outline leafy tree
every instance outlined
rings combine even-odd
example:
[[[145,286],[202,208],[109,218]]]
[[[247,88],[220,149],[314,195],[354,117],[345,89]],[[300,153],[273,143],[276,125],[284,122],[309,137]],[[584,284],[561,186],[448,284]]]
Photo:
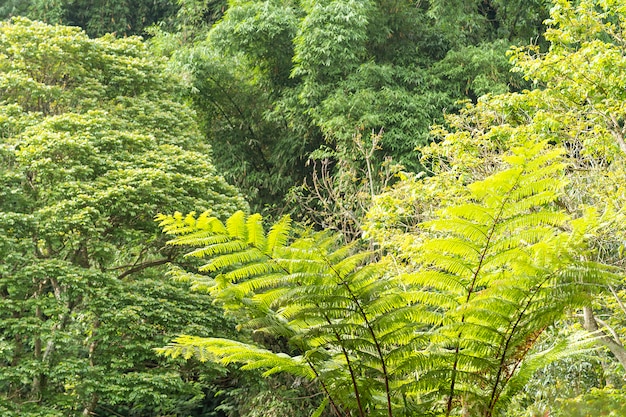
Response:
[[[176,1],[168,0],[142,0],[138,1],[120,0],[101,0],[97,1],[75,0],[68,1],[64,0],[53,1],[47,0],[8,0],[0,2],[0,18],[6,18],[14,16],[22,16],[43,21],[52,24],[61,24],[81,27],[92,37],[102,36],[107,33],[115,33],[120,36],[141,35],[146,27],[174,16],[179,8]]]
[[[154,59],[139,38],[115,39],[111,36],[92,40],[77,28],[50,26],[20,18],[0,24],[0,219],[0,369],[0,408],[5,416],[62,416],[98,414],[149,415],[191,415],[204,399],[208,384],[180,363],[157,360],[151,350],[178,332],[228,333],[229,325],[221,319],[221,313],[205,298],[189,293],[187,286],[163,280],[160,266],[177,259],[177,251],[166,247],[152,218],[159,212],[191,207],[223,217],[246,206],[236,190],[226,183],[211,164],[210,148],[201,143],[192,111],[174,100],[180,90],[179,80],[163,76],[164,62]]]

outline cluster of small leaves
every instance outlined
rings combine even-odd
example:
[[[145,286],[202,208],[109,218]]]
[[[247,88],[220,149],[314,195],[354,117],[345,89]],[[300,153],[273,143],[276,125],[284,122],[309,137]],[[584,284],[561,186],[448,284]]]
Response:
[[[163,281],[156,267],[176,258],[176,252],[165,248],[153,218],[158,212],[193,207],[225,216],[246,206],[236,190],[221,178],[210,161],[210,148],[202,144],[191,109],[174,100],[180,88],[176,79],[163,76],[164,62],[154,59],[138,38],[115,39],[110,36],[93,40],[77,28],[50,26],[20,18],[0,24],[0,256],[0,402],[3,415],[42,415],[67,416],[106,412],[142,415],[190,412],[204,400],[203,385],[193,373],[186,374],[183,365],[156,359],[151,349],[182,330],[208,334],[225,331],[228,325],[207,299],[189,293],[186,285]],[[214,367],[206,372],[217,374]]]

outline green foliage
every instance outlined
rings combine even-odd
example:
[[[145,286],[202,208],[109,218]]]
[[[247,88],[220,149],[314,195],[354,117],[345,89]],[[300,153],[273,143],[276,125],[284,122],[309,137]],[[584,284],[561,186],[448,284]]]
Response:
[[[472,45],[455,49],[449,51],[445,58],[433,65],[432,71],[437,74],[441,80],[441,89],[456,97],[466,97],[475,102],[480,97],[486,94],[502,94],[511,91],[519,91],[528,86],[518,75],[510,72],[510,62],[505,53],[510,47],[510,43],[502,39],[490,43],[483,43],[477,46]]]
[[[159,266],[177,259],[177,252],[165,247],[153,219],[159,211],[196,207],[224,217],[246,206],[236,190],[220,177],[210,161],[210,148],[201,144],[192,110],[173,100],[181,89],[176,78],[163,76],[164,63],[154,59],[137,37],[117,40],[110,36],[92,40],[77,28],[51,26],[19,18],[0,24],[0,253],[4,261],[0,265],[0,402],[4,415],[50,415],[69,416],[96,413],[122,413],[126,415],[191,414],[204,399],[207,385],[181,363],[157,360],[151,350],[183,330],[206,335],[228,334],[228,323],[221,318],[221,312],[205,298],[189,293],[186,285],[164,281]],[[210,375],[218,375],[216,367],[203,369]]]
[[[589,392],[573,399],[563,401],[555,411],[554,415],[560,417],[581,417],[593,415],[598,416],[618,416],[626,413],[626,408],[623,401],[625,393],[621,390],[609,389],[594,389]]]
[[[455,205],[467,198],[465,185],[486,178],[502,168],[502,154],[517,146],[524,146],[529,137],[563,146],[569,164],[567,185],[556,202],[570,213],[581,237],[586,240],[589,249],[580,251],[578,258],[606,263],[623,269],[624,261],[622,248],[624,238],[623,197],[624,160],[623,123],[618,115],[623,113],[623,90],[616,86],[624,84],[623,7],[619,2],[557,2],[546,37],[552,44],[545,53],[535,46],[516,49],[513,53],[516,70],[537,88],[523,93],[484,97],[473,105],[468,105],[457,115],[448,115],[446,128],[436,128],[437,143],[423,149],[423,162],[435,175],[423,179],[405,172],[394,187],[376,198],[364,227],[368,236],[410,266],[422,251],[418,225],[433,218],[432,213],[438,208]],[[581,393],[555,388],[559,386],[595,386],[615,385],[621,387],[625,365],[623,343],[624,315],[624,283],[622,277],[588,302],[588,306],[575,312],[574,323],[583,320],[583,326],[598,335],[597,342],[608,350],[594,354],[596,365],[584,368],[574,377],[563,367],[555,367],[549,371],[543,370],[531,386],[547,383],[556,391],[541,398],[551,404],[557,396],[576,396]],[[535,403],[539,396],[531,391],[528,395]],[[571,331],[581,325],[564,325]],[[603,378],[596,378],[600,366]]]
[[[548,0],[533,0],[529,1],[511,0],[474,0],[466,1],[456,0],[452,1],[430,0],[429,14],[436,19],[437,24],[448,40],[456,45],[477,44],[484,41],[490,42],[499,39],[505,39],[509,41],[516,41],[521,40],[526,43],[530,41],[537,40],[544,30],[543,22],[548,16],[552,3]]]
[[[203,122],[203,128],[216,153],[224,156],[216,161],[219,170],[248,196],[254,208],[280,215],[285,209],[321,227],[328,225],[352,233],[369,202],[369,196],[348,208],[336,203],[326,206],[312,204],[312,199],[334,200],[333,195],[357,194],[360,183],[369,183],[366,188],[381,189],[384,185],[388,165],[400,164],[410,171],[423,171],[417,150],[429,143],[429,126],[442,121],[442,112],[457,109],[456,101],[465,98],[475,99],[485,93],[507,91],[524,87],[517,74],[510,74],[504,51],[522,35],[523,40],[547,16],[543,2],[536,2],[529,8],[520,3],[510,7],[500,2],[472,2],[469,8],[442,6],[439,2],[330,0],[311,2],[296,2],[289,0],[249,0],[229,2],[222,18],[211,27],[201,24],[197,28],[198,33],[208,31],[208,37],[159,32],[152,42],[156,49],[171,57],[174,71],[186,73],[190,81],[190,96]],[[464,28],[462,37],[448,22],[454,12],[466,13],[458,21],[475,22],[481,29]],[[365,155],[356,143],[371,134],[380,136],[372,155]],[[328,211],[342,212],[348,210],[349,224],[324,213]],[[327,167],[331,177],[341,180],[326,182],[322,177],[320,165]],[[488,10],[497,10],[497,17],[488,16]],[[501,25],[503,30],[494,32],[492,25]],[[483,18],[475,18],[474,9],[478,10]]]
[[[624,104],[624,6],[618,1],[555,1],[544,45],[513,49],[514,74],[503,52],[511,45],[537,37],[551,5],[546,1],[398,1],[182,0],[178,6],[170,2],[74,2],[1,2],[0,15],[29,13],[51,22],[79,23],[92,34],[113,30],[121,34],[139,33],[142,26],[179,13],[152,30],[154,51],[173,57],[169,72],[136,38],[89,40],[78,30],[17,20],[0,25],[0,269],[0,386],[2,415],[66,415],[112,413],[129,415],[217,413],[292,415],[307,407],[342,415],[501,415],[521,412],[532,390],[553,381],[542,400],[579,395],[583,387],[623,384],[626,285],[601,264],[623,268],[625,235]],[[292,373],[280,384],[291,393],[301,384],[315,388],[327,398],[295,407],[264,387],[255,399],[210,379],[232,362],[270,374]],[[300,230],[283,217],[266,235],[260,216],[240,213],[220,222],[245,204],[217,173],[222,171],[259,207],[282,213],[286,191],[307,182],[292,194],[300,215],[319,226],[346,231],[345,237]],[[606,350],[581,354],[546,369],[545,364],[583,346],[540,337],[564,312],[577,314]],[[181,247],[165,246],[152,219],[156,211],[196,210],[204,215],[160,217],[179,245],[194,248],[174,277],[183,282],[161,282],[159,265],[177,260]],[[620,391],[605,389],[551,407],[556,414],[618,412]],[[242,342],[215,331],[226,326],[206,296],[186,293],[188,287],[209,292],[252,337]],[[163,353],[207,360],[205,380],[181,361],[156,360],[150,349],[183,332]],[[185,93],[199,113],[203,133],[217,155],[218,170],[210,162],[210,147],[201,144],[192,111],[171,99]],[[364,233],[382,253],[370,253],[340,242],[360,236],[361,215],[372,201]],[[433,176],[402,172],[395,187],[378,197],[398,162],[409,171],[429,170]],[[430,125],[443,121],[441,111],[459,109],[458,98],[472,101],[429,134]],[[225,388],[231,397],[207,397],[203,393]],[[535,90],[479,98],[529,88]]]
[[[101,0],[97,1],[75,0],[70,1],[54,0],[21,0],[17,1],[9,0],[0,4],[0,18],[4,19],[16,16],[22,16],[43,21],[50,24],[61,24],[71,26],[80,26],[90,37],[98,37],[110,33],[115,33],[120,36],[142,35],[144,28],[176,14],[179,8],[175,1],[167,0],[143,0],[139,1],[119,0]]]
[[[539,416],[544,415],[547,411],[551,414],[560,415],[558,411],[565,412],[569,407],[562,407],[562,404],[567,404],[570,399],[583,396],[599,387],[607,387],[621,379],[618,373],[611,373],[608,366],[611,360],[610,354],[597,349],[590,351],[564,358],[539,369],[513,401],[508,411],[510,415],[522,417]],[[550,345],[563,334],[570,332],[578,327],[573,319],[572,322],[562,321],[549,328],[544,335],[541,345]]]
[[[432,221],[421,223],[420,249],[413,268],[405,273],[395,270],[388,261],[372,262],[373,253],[356,251],[354,245],[338,245],[337,237],[323,232],[294,235],[287,217],[275,224],[267,235],[261,232],[261,216],[237,213],[224,224],[208,214],[159,216],[164,232],[178,236],[170,244],[198,247],[187,255],[205,260],[198,270],[212,275],[176,273],[211,294],[247,328],[287,340],[287,347],[279,352],[227,339],[182,336],[160,351],[170,356],[243,364],[243,369],[265,369],[265,375],[283,372],[316,381],[330,400],[331,410],[339,415],[348,415],[352,409],[360,415],[403,415],[433,409],[442,416],[463,413],[486,416],[501,415],[512,399],[539,366],[562,356],[568,349],[567,340],[540,352],[529,352],[545,328],[563,315],[564,308],[586,304],[590,288],[613,277],[602,265],[577,260],[577,253],[584,248],[583,225],[572,221],[555,203],[564,190],[562,150],[529,141],[503,158],[504,169],[467,187],[465,202],[441,210]]]
[[[304,8],[306,15],[300,25],[298,34],[294,40],[295,47],[293,60],[295,65],[293,72],[293,76],[303,76],[324,84],[335,82],[355,70],[367,55],[366,50],[368,17],[374,6],[374,2],[349,0],[345,1],[331,1],[326,1],[305,3]],[[307,89],[303,94],[307,98]],[[334,42],[327,41],[335,38]]]

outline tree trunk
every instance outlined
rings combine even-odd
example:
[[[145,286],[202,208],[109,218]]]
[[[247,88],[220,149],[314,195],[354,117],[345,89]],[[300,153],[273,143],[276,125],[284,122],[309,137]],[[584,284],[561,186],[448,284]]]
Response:
[[[94,368],[95,364],[95,353],[97,346],[97,340],[94,339],[97,334],[97,330],[100,326],[100,321],[97,317],[93,324],[92,332],[91,336],[92,340],[89,346],[89,366]],[[99,401],[99,397],[97,393],[93,393],[89,402],[83,410],[83,416],[88,416],[93,415]]]
[[[82,413],[83,416],[90,416],[94,414],[94,410],[95,410],[98,404],[99,398],[97,394],[92,394],[91,399],[89,403],[84,409]]]
[[[594,315],[591,307],[584,307],[584,320],[583,324],[585,329],[591,332],[597,332],[599,342],[606,346],[623,367],[624,371],[626,371],[626,350],[619,339],[600,329]]]

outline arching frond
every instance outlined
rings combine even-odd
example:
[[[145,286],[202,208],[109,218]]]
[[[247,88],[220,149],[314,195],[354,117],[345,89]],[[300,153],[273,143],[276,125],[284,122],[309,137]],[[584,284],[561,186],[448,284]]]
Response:
[[[258,249],[263,252],[266,252],[267,239],[264,232],[262,222],[262,216],[258,214],[249,215],[246,221],[247,239],[247,244],[252,246]]]
[[[277,248],[284,246],[287,242],[289,237],[290,232],[291,220],[289,216],[285,216],[282,218],[272,226],[268,234],[267,239],[267,251],[270,255]]]
[[[301,357],[291,357],[285,354],[277,353],[251,345],[226,339],[214,338],[204,338],[189,336],[180,336],[167,346],[156,350],[160,353],[172,357],[182,356],[187,359],[193,357],[201,361],[213,360],[222,364],[239,363],[244,364],[242,369],[267,369],[264,375],[270,375],[279,372],[284,372],[314,380],[315,374]]]

